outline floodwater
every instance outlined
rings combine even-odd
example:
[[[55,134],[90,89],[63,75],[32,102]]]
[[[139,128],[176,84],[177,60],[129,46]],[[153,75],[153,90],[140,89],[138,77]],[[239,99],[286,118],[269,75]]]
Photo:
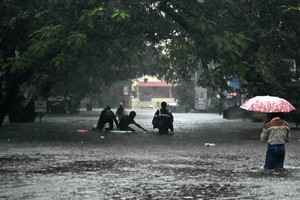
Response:
[[[300,134],[298,130],[292,130],[293,137],[291,143],[287,145],[286,170],[279,173],[263,171],[262,166],[264,161],[266,146],[258,141],[261,123],[239,120],[225,120],[215,114],[202,114],[191,113],[187,114],[175,114],[175,136],[158,136],[154,132],[148,133],[141,132],[126,134],[104,134],[91,131],[86,134],[78,135],[79,140],[55,140],[38,142],[29,138],[19,141],[8,138],[0,142],[0,199],[10,200],[25,199],[47,200],[58,199],[66,200],[97,199],[132,200],[177,199],[198,200],[218,199],[222,200],[235,199],[300,199],[300,163],[299,154]],[[0,129],[1,133],[20,134],[44,134],[43,132],[54,135],[77,134],[76,130],[80,128],[90,128],[97,120],[97,115],[93,113],[83,113],[77,116],[49,116],[44,118],[42,123],[7,125]],[[145,111],[139,110],[136,121],[151,131],[151,118],[154,111]]]

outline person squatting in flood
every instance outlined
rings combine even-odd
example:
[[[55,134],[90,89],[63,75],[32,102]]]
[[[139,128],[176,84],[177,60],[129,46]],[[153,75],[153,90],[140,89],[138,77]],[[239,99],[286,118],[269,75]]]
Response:
[[[96,128],[100,130],[100,131],[103,130],[104,127],[107,122],[109,125],[109,127],[104,129],[107,131],[112,130],[113,128],[113,124],[115,121],[116,127],[119,127],[119,125],[116,118],[115,114],[112,111],[110,107],[111,106],[106,106],[100,114],[97,124]]]
[[[133,124],[139,128],[146,132],[148,132],[148,131],[134,120],[135,116],[136,116],[136,112],[134,111],[132,111],[128,114],[130,115],[123,115],[123,116],[120,120],[119,125],[119,129],[125,131],[134,131],[136,130],[132,128],[128,125]]]
[[[169,133],[173,135],[174,133],[173,121],[174,119],[172,114],[167,108],[167,104],[164,100],[161,104],[161,108],[155,112],[152,122],[153,125],[153,129],[158,128],[159,132],[159,134],[169,134]],[[169,131],[170,129],[170,133]]]
[[[269,113],[267,117],[268,117],[269,121],[266,122],[261,133],[261,141],[265,142],[269,145],[267,147],[266,158],[265,162],[264,169],[271,169],[280,170],[284,168],[285,150],[285,145],[288,141],[289,143],[290,134],[290,130],[287,122],[282,119],[282,114],[280,113]]]

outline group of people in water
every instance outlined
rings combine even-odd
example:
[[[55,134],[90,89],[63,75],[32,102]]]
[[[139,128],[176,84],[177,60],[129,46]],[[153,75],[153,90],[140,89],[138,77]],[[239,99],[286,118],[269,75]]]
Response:
[[[290,130],[287,122],[283,120],[280,113],[269,113],[261,133],[261,141],[268,143],[266,157],[264,168],[267,169],[283,169],[285,154],[285,144],[289,141],[290,135]],[[123,106],[124,105],[120,105],[115,114],[108,105],[101,113],[97,125],[97,129],[102,130],[104,129],[108,131],[114,129],[114,123],[119,130],[124,131],[136,131],[129,126],[132,124],[146,132],[149,132],[147,130],[135,121],[136,113],[135,111],[131,111],[127,115]],[[174,119],[172,113],[168,110],[166,101],[161,103],[161,108],[157,110],[154,114],[152,121],[153,129],[157,128],[159,134],[174,134],[174,130],[173,123]],[[109,126],[105,128],[105,124],[109,123]]]
[[[96,128],[101,131],[101,130],[105,129],[107,131],[113,130],[114,126],[114,123],[119,130],[124,131],[135,131],[130,125],[134,125],[142,130],[146,132],[148,132],[149,131],[135,121],[136,113],[135,111],[130,111],[128,115],[126,112],[124,107],[121,103],[115,114],[111,109],[110,106],[106,106],[102,111],[100,114],[97,124]],[[154,129],[157,128],[160,135],[161,134],[174,134],[173,120],[174,120],[172,113],[168,110],[166,101],[161,103],[161,108],[156,111],[152,120],[152,124]],[[108,127],[105,127],[106,124],[108,124]]]

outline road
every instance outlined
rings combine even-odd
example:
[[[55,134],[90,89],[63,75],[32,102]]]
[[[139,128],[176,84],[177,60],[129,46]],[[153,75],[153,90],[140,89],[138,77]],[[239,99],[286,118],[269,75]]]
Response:
[[[7,200],[26,199],[45,200],[60,199],[64,200],[71,199],[114,199],[118,200],[149,199],[265,199],[300,199],[300,167],[299,130],[292,130],[293,137],[291,143],[287,146],[286,169],[283,173],[265,173],[262,168],[265,155],[266,145],[258,141],[261,124],[243,120],[225,120],[215,114],[201,114],[197,113],[175,114],[175,136],[160,136],[153,133],[148,134],[141,132],[126,134],[106,134],[104,140],[100,138],[101,133],[91,131],[86,134],[79,134],[76,130],[82,128],[90,128],[97,120],[97,113],[82,113],[75,116],[46,116],[41,124],[37,122],[30,124],[13,124],[2,127],[0,131],[3,136],[0,145],[0,199]],[[151,118],[154,111],[145,111],[139,110],[137,114],[136,121],[151,131]],[[46,140],[37,141],[38,136]],[[16,135],[20,136],[21,140],[16,140]],[[209,146],[204,143],[214,144]]]

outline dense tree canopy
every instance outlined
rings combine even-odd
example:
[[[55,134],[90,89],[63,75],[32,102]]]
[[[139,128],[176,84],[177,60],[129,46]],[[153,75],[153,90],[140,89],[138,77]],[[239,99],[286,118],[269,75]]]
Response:
[[[64,94],[70,94],[83,97],[89,92],[101,92],[101,86],[110,84],[115,81],[128,79],[143,74],[155,74],[172,81],[181,80],[189,80],[195,71],[201,72],[199,84],[221,91],[226,87],[226,81],[231,78],[237,78],[241,81],[244,91],[250,95],[263,94],[287,95],[287,88],[297,86],[297,74],[289,69],[293,60],[300,64],[299,36],[300,26],[300,6],[298,0],[221,0],[192,0],[188,1],[176,0],[134,0],[130,1],[112,0],[47,0],[43,1],[33,0],[29,1],[7,0],[1,0],[0,6],[0,82],[2,90],[0,98],[2,116],[8,113],[17,94],[21,87],[34,85],[34,93],[45,97],[54,91]],[[290,81],[295,79],[295,84],[289,85]]]
[[[187,51],[183,48],[178,46],[177,50],[191,56],[186,58],[186,62],[192,56],[195,60],[200,59],[202,63],[203,77],[200,81],[201,84],[219,87],[224,84],[226,79],[234,76],[238,78],[243,82],[245,87],[250,93],[270,91],[271,87],[276,92],[285,81],[280,79],[290,78],[288,66],[283,67],[285,59],[292,59],[299,60],[299,28],[300,18],[297,1],[247,1],[229,0],[225,1],[212,0],[204,2],[200,1],[164,1],[161,7],[173,20],[179,23],[186,33],[186,37],[190,40],[187,43],[193,47],[187,47]],[[218,65],[210,65],[206,65],[212,61]],[[172,48],[173,52],[176,52],[176,48]],[[266,86],[261,88],[260,84]],[[179,57],[175,55],[175,60]]]

